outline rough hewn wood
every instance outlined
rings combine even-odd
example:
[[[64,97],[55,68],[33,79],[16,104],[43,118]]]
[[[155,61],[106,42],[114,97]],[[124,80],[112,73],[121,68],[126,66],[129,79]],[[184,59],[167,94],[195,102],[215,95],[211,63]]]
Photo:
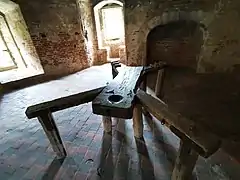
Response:
[[[161,98],[163,94],[162,95],[162,91],[164,80],[165,71],[166,70],[162,69],[158,71],[157,79],[155,89],[155,93],[157,97]]]
[[[142,106],[139,104],[135,104],[133,112],[133,122],[134,136],[137,138],[142,138],[143,136],[143,126],[142,111]]]
[[[119,61],[114,61],[112,62],[111,63],[112,69],[112,73],[113,79],[118,75],[119,71],[118,72],[117,67],[121,67],[121,63],[120,65]]]
[[[33,118],[39,116],[44,112],[47,110],[51,112],[59,111],[60,110],[75,106],[92,101],[104,88],[105,87],[103,87],[92,90],[83,92],[76,94],[70,96],[64,97],[50,101],[31,106],[29,106],[25,112],[28,118]]]
[[[136,89],[134,89],[134,92],[136,92],[137,88],[140,86],[142,90],[146,91],[147,83],[147,75],[148,75],[155,72],[166,68],[167,67],[166,63],[162,62],[157,62],[159,63],[150,64],[152,65],[146,66],[144,67],[137,85],[136,84]]]
[[[198,146],[197,150],[199,154],[205,157],[207,157],[214,153],[219,147],[221,142],[218,137],[214,134],[210,132],[200,124],[193,121],[184,117],[180,114],[171,111],[165,103],[159,100],[158,100],[145,92],[139,89],[136,95],[137,97],[140,101],[143,106],[154,116],[158,119],[160,120],[164,119],[169,125],[169,126],[177,129],[178,130],[188,138],[191,139],[194,144]]]
[[[191,145],[186,141],[181,141],[180,146],[178,153],[178,155],[176,159],[174,169],[172,175],[171,180],[190,180],[192,176],[192,172],[198,158],[198,154],[192,149],[191,150]]]
[[[92,103],[93,113],[106,116],[114,117],[123,118],[127,119],[132,118],[133,112],[133,103],[135,95],[134,90],[136,86],[140,80],[140,76],[143,69],[143,67],[125,67],[112,82],[109,83],[106,88],[104,88],[102,92],[94,99]],[[111,102],[109,99],[110,96],[113,97],[121,96],[122,98],[120,101],[116,102]]]
[[[142,76],[144,76],[148,74],[153,73],[159,70],[167,68],[169,66],[164,62],[157,62],[153,64],[148,65],[150,66],[145,66],[143,71]]]
[[[67,154],[60,136],[58,129],[52,116],[51,112],[47,111],[43,112],[42,113],[42,114],[38,116],[38,119],[42,126],[51,144],[53,149],[56,153],[59,158],[62,158],[66,156]]]
[[[102,116],[103,126],[104,127],[104,131],[108,133],[112,131],[112,122],[111,117],[107,116]]]

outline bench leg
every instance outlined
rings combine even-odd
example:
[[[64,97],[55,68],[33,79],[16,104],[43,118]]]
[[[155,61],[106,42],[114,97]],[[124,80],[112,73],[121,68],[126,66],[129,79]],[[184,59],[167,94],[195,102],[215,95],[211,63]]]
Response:
[[[136,104],[134,107],[133,114],[133,122],[134,136],[137,138],[142,138],[143,136],[143,126],[142,111],[142,106],[140,104]]]
[[[104,131],[108,133],[112,131],[112,122],[111,117],[107,116],[102,116],[103,125]]]
[[[172,175],[171,180],[187,180],[191,179],[192,175],[192,172],[195,166],[196,162],[198,158],[198,154],[193,150],[188,142],[181,140],[180,149],[179,147],[178,155],[176,159],[174,169]]]
[[[38,119],[42,126],[51,144],[53,149],[56,153],[59,158],[64,158],[67,154],[60,136],[58,129],[52,116],[51,112],[45,112],[47,113],[43,113],[40,117],[39,115]]]
[[[166,70],[162,69],[158,71],[157,79],[155,89],[155,93],[158,98],[162,98],[163,94],[162,93],[163,86],[165,74],[165,71]]]

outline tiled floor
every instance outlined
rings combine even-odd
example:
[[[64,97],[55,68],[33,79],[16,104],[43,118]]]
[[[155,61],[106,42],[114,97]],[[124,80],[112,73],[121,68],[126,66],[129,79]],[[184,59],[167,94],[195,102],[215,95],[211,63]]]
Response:
[[[27,119],[25,115],[25,110],[27,106],[73,93],[104,85],[111,79],[111,69],[109,64],[104,66],[94,67],[61,79],[33,86],[6,94],[0,100],[0,180],[15,179],[78,179],[83,180],[87,179],[91,180],[100,179],[106,180],[110,179],[123,180],[144,179],[151,180],[166,180],[170,179],[173,166],[179,142],[177,137],[155,120],[152,121],[145,119],[144,124],[144,140],[140,141],[134,139],[131,120],[114,119],[113,124],[113,131],[112,135],[104,134],[100,116],[94,115],[91,110],[91,103],[85,104],[60,111],[53,114],[68,153],[68,157],[63,161],[55,159],[55,155],[37,119]],[[207,160],[199,158],[194,174],[194,179],[211,180],[240,179],[240,166],[226,154],[220,150]]]

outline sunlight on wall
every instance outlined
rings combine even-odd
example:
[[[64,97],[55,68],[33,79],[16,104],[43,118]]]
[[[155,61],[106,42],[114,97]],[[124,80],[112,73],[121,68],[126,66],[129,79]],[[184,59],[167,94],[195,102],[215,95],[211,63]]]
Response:
[[[15,3],[11,1],[7,0],[0,0],[0,44],[0,76],[0,83],[4,83],[12,81],[18,80],[37,75],[44,73],[42,66],[34,46],[31,39],[29,32],[23,17],[19,6]]]
[[[11,57],[10,53],[7,48],[1,35],[0,34],[0,71],[6,70],[8,69],[12,69],[12,66],[14,69],[15,65]],[[1,31],[0,33],[1,34]]]
[[[122,7],[117,7],[113,8],[103,8],[102,11],[103,23],[103,27],[104,39],[107,40],[118,40],[124,38],[124,27],[123,12]]]

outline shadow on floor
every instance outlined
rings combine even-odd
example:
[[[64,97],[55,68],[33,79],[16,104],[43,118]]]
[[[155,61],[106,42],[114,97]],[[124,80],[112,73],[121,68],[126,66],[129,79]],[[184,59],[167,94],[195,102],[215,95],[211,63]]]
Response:
[[[170,163],[171,161],[172,169],[176,158],[177,152],[177,150],[171,145],[167,142],[165,142],[163,138],[164,136],[163,132],[161,132],[158,128],[157,124],[156,123],[153,119],[152,117],[148,116],[144,116],[145,120],[150,128],[153,134],[153,136],[156,146],[160,146],[159,148],[164,150],[165,154],[166,152],[167,159],[168,159]]]
[[[149,155],[146,144],[144,138],[140,139],[135,138],[135,140],[137,148],[138,155],[140,166],[140,172],[142,179],[155,180],[154,169],[153,165],[149,156]]]
[[[128,173],[129,161],[130,159],[129,145],[125,124],[125,120],[121,119],[117,119],[117,125],[115,130],[114,133],[113,143],[114,145],[112,148],[113,155],[115,160],[114,161],[115,170],[114,171],[114,175],[113,179],[127,179]]]
[[[164,135],[158,128],[158,126],[154,119],[151,116],[147,115],[149,116],[144,116],[145,118],[145,120],[150,128],[153,134],[153,137],[156,142],[155,144],[158,148],[163,149],[166,154],[167,159],[170,163],[168,164],[171,172],[173,171],[175,161],[177,154],[177,150],[170,144],[163,139]],[[193,172],[191,179],[192,180],[197,180],[196,172]],[[166,172],[170,170],[168,169],[166,169]],[[163,167],[167,168],[166,166]],[[160,160],[159,160],[160,162],[162,161]],[[159,146],[161,147],[158,147]]]
[[[99,165],[98,163],[97,171],[98,179],[112,179],[113,177],[113,166],[112,149],[112,137],[111,133],[108,133],[104,132],[103,135],[101,149],[99,160]]]
[[[55,175],[57,174],[65,159],[65,158],[60,159],[56,158],[55,158],[49,166],[42,178],[42,180],[49,180],[54,179]]]

